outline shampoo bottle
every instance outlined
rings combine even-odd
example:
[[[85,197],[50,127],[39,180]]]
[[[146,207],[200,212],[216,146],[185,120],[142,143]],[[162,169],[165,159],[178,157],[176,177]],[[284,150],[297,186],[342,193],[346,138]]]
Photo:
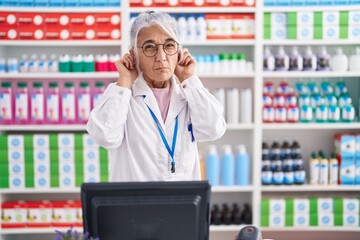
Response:
[[[233,154],[230,145],[226,145],[222,148],[224,148],[221,163],[221,184],[225,186],[231,186],[235,184],[235,163]]]

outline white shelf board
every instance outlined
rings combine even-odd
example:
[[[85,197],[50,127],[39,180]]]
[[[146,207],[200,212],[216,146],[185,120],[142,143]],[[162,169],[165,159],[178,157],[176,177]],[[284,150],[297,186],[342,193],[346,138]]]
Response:
[[[227,130],[253,130],[254,128],[254,124],[227,124]]]
[[[312,231],[319,232],[332,232],[330,231],[339,232],[360,232],[360,227],[341,227],[335,226],[333,227],[288,227],[277,227],[279,228],[273,227],[261,227],[261,231],[264,232],[264,231],[283,232],[292,232],[290,231],[308,232]]]
[[[261,127],[265,130],[314,130],[343,129],[360,129],[360,123],[356,122],[352,122],[354,123],[277,123],[263,123]]]
[[[211,191],[214,193],[218,193],[235,192],[249,192],[253,191],[253,187],[251,185],[249,186],[219,186],[211,187]]]
[[[212,40],[200,41],[184,41],[182,44],[182,45],[187,46],[225,46],[223,45],[230,46],[254,46],[255,44],[255,40],[253,39],[210,39]]]
[[[53,188],[51,189],[21,189],[23,190],[17,189],[0,189],[0,194],[55,194],[53,193],[63,194],[80,193],[80,188],[65,189],[61,189]]]
[[[341,6],[267,6],[263,7],[263,12],[304,12],[329,11],[339,11],[360,10],[360,6],[358,5],[345,5]]]
[[[0,125],[0,131],[21,131],[19,132],[26,131],[57,131],[55,132],[64,131],[86,131],[86,125],[84,124],[72,124],[64,125],[66,124],[56,125],[40,125],[42,124],[36,125],[29,124],[27,125]]]
[[[54,73],[45,73],[39,72],[37,73],[8,73],[0,74],[0,79],[30,79],[34,78],[39,79],[52,79],[59,78],[63,79],[80,78],[84,79],[101,78],[117,78],[119,73],[115,72],[90,72],[68,73],[62,73],[58,72]]]
[[[198,6],[200,7],[131,7],[130,12],[137,13],[144,12],[150,10],[158,10],[169,13],[185,13],[183,12],[190,13],[255,13],[255,7],[204,7]]]
[[[346,186],[348,185],[337,185],[333,186],[329,185],[302,185],[298,186],[296,185],[293,185],[289,186],[262,186],[261,189],[262,192],[344,192],[349,191],[347,192],[354,191],[360,191],[360,185]]]
[[[215,79],[230,78],[236,79],[247,78],[254,78],[255,76],[255,74],[250,72],[251,73],[239,73],[235,74],[231,73],[212,73],[200,73],[197,75],[201,78]]]
[[[35,234],[51,234],[53,233],[55,237],[56,235],[55,230],[61,231],[63,232],[68,230],[70,228],[68,227],[46,227],[42,228],[23,228],[5,229],[1,229],[0,233],[0,237],[2,235],[8,235]],[[73,230],[76,230],[80,233],[84,232],[82,227],[74,227]]]
[[[110,46],[116,46],[121,47],[121,40],[0,40],[0,46],[41,46],[45,47],[49,46],[60,47],[67,47],[65,46],[71,47],[78,46],[76,47],[95,46],[101,46],[105,47]]]
[[[293,71],[295,72],[289,71],[283,72],[277,71],[279,72],[264,72],[263,75],[264,78],[319,78],[340,77],[359,77],[360,79],[360,72],[334,72],[328,71],[330,72],[306,71]]]
[[[360,45],[359,40],[353,39],[346,39],[332,40],[334,39],[328,40],[278,40],[273,39],[269,40],[263,40],[263,46],[270,45],[268,46],[289,45]]]
[[[238,232],[247,225],[210,225],[210,232],[236,232],[234,231]]]
[[[0,11],[11,12],[29,12],[50,13],[68,13],[72,12],[79,13],[112,13],[110,12],[118,13],[121,11],[121,7],[111,6],[107,6],[85,7],[30,7],[2,6]]]

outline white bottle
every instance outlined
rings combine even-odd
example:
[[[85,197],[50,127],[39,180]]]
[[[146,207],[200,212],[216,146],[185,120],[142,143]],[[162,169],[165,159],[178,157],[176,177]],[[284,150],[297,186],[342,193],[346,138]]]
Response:
[[[283,46],[279,46],[278,51],[278,52],[275,56],[275,70],[278,71],[288,71],[289,67],[289,58],[285,51]]]
[[[48,68],[49,72],[56,72],[60,71],[58,69],[58,62],[57,58],[55,54],[51,54],[50,56],[50,60],[48,62]]]
[[[239,122],[239,90],[236,88],[231,88],[226,91],[226,101],[227,123],[232,124],[238,124]]]
[[[341,48],[337,48],[336,50],[336,54],[332,57],[331,61],[331,65],[332,71],[341,72],[347,71],[348,67],[348,59],[347,57],[343,52]]]
[[[316,71],[317,65],[317,59],[315,55],[314,55],[310,46],[307,46],[305,53],[303,56],[303,70],[306,71]]]
[[[178,21],[179,36],[179,40],[182,41],[186,41],[187,39],[187,21],[184,14],[180,14],[177,21]]]
[[[18,70],[18,60],[15,58],[8,58],[7,61],[7,71],[10,73],[16,73],[20,72]]]
[[[240,123],[248,124],[252,123],[252,108],[253,110],[252,103],[252,93],[250,88],[245,88],[240,91]]]
[[[220,56],[216,54],[212,56],[213,62],[213,72],[216,73],[220,73],[221,71],[221,65]]]
[[[206,40],[206,21],[204,15],[205,14],[201,14],[203,13],[199,14],[196,20],[197,34],[197,39],[200,40]]]
[[[275,58],[272,54],[269,47],[267,45],[264,50],[263,65],[264,71],[274,71],[275,67]]]
[[[360,70],[360,47],[356,47],[355,53],[354,54],[350,56],[349,63],[349,71],[355,72],[359,72]]]
[[[38,61],[37,56],[36,54],[33,54],[32,53],[31,58],[29,62],[29,72],[38,72]]]
[[[292,49],[292,51],[289,58],[289,70],[292,71],[302,71],[303,67],[303,59],[298,50],[296,46],[295,45]]]
[[[238,53],[237,57],[238,71],[239,73],[243,73],[247,72],[247,65],[246,58],[244,53]]]
[[[29,72],[29,64],[28,55],[24,54],[21,57],[21,59],[19,63],[19,72]]]
[[[48,62],[46,54],[41,54],[39,63],[38,67],[38,71],[41,72],[48,72]]]
[[[212,93],[215,97],[222,105],[224,110],[223,115],[223,116],[227,116],[225,115],[226,109],[226,104],[225,89],[223,88],[219,88],[212,90]]]
[[[192,41],[196,40],[197,36],[197,23],[194,14],[189,14],[187,21],[187,39],[191,41]]]

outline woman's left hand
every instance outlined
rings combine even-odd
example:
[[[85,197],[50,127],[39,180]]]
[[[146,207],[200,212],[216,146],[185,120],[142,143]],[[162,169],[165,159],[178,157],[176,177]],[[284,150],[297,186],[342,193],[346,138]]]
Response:
[[[175,74],[179,80],[181,82],[182,82],[186,79],[194,75],[196,70],[196,64],[197,64],[195,60],[191,55],[188,49],[187,48],[183,48],[182,51],[182,57],[178,63],[175,69]]]

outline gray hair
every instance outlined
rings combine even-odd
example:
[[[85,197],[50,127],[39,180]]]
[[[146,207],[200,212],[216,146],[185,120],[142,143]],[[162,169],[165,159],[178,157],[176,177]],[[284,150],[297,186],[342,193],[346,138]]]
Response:
[[[178,42],[179,36],[178,26],[176,20],[168,14],[163,12],[155,11],[147,11],[142,13],[137,16],[132,24],[130,32],[130,48],[134,49],[134,53],[136,64],[136,68],[140,74],[140,68],[138,58],[137,41],[140,30],[147,27],[156,25],[160,27],[171,36],[174,40]],[[181,52],[181,44],[179,50]]]

